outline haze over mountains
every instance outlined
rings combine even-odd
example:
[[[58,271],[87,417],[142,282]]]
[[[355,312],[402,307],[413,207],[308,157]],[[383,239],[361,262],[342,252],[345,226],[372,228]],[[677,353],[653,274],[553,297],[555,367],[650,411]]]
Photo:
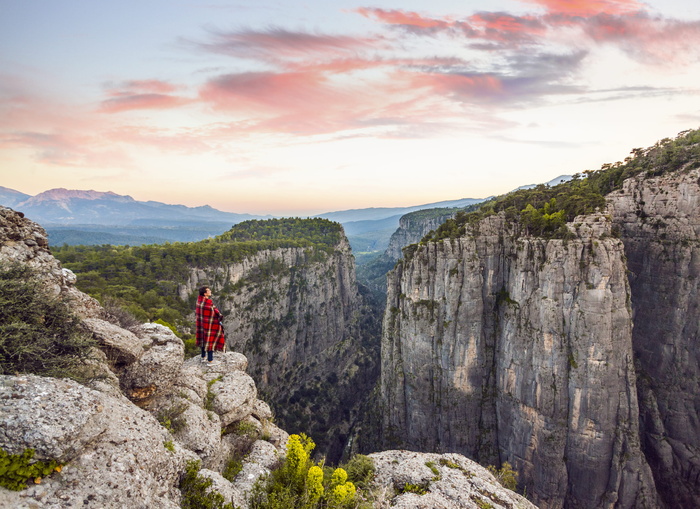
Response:
[[[185,241],[196,241],[225,232],[233,225],[252,219],[267,219],[275,216],[234,213],[221,211],[208,206],[190,207],[153,201],[138,201],[127,195],[90,190],[71,190],[60,188],[45,191],[34,196],[12,189],[0,186],[0,204],[10,207],[23,213],[46,228],[51,245],[92,245],[96,244],[133,245]],[[419,210],[435,208],[460,208],[484,201],[490,198],[463,198],[458,199],[405,207],[370,208],[328,212],[314,216],[333,220],[343,225],[354,252],[382,252],[387,247],[391,234],[399,227],[399,219],[405,214]],[[571,177],[560,176],[546,184],[553,185]]]

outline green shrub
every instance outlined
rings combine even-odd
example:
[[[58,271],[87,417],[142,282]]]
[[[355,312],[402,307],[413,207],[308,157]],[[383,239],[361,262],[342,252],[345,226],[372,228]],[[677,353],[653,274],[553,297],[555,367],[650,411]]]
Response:
[[[210,488],[213,482],[212,480],[199,475],[201,461],[192,460],[187,463],[186,472],[180,482],[179,488],[182,494],[181,508],[186,509],[235,509],[231,503],[226,503],[224,498],[219,492],[208,492],[207,489]]]
[[[398,492],[403,493],[415,493],[413,494],[423,495],[429,492],[428,488],[426,484],[419,484],[405,483]]]
[[[354,506],[356,491],[355,485],[348,478],[347,472],[341,468],[334,469],[330,476],[326,476],[322,467],[313,463],[309,456],[315,445],[312,439],[303,434],[289,436],[287,447],[287,455],[279,469],[274,470],[268,478],[256,484],[249,499],[249,509],[349,509]]]
[[[228,480],[233,482],[235,478],[242,469],[243,465],[242,459],[235,455],[234,454],[227,462],[222,472],[222,476]]]
[[[184,417],[182,417],[183,412],[187,409],[188,405],[185,401],[180,403],[171,405],[160,410],[157,415],[157,419],[162,426],[172,433],[176,433],[184,429],[187,423]]]
[[[515,492],[517,485],[518,472],[513,469],[510,463],[506,461],[502,465],[500,469],[498,469],[492,465],[488,466],[487,468],[496,478],[502,486]]]
[[[53,460],[45,462],[41,461],[31,462],[34,455],[34,449],[26,449],[22,454],[14,455],[9,454],[0,447],[0,486],[13,491],[19,491],[27,487],[26,482],[31,479],[36,483],[40,482],[42,477],[49,475],[52,471],[61,471],[61,466],[58,462]]]
[[[161,318],[159,318],[152,323],[154,323],[162,325],[168,328],[178,337],[178,333],[175,327],[166,321]]]
[[[0,269],[0,374],[26,373],[54,377],[66,377],[85,382],[89,377],[85,362],[91,356],[91,348],[96,346],[95,339],[80,329],[80,320],[72,314],[67,303],[62,299],[52,296],[30,268],[20,264],[1,264]]]
[[[349,480],[355,484],[359,489],[368,489],[369,485],[373,478],[376,470],[373,460],[369,457],[365,455],[358,454],[354,456],[343,466],[347,472]]]

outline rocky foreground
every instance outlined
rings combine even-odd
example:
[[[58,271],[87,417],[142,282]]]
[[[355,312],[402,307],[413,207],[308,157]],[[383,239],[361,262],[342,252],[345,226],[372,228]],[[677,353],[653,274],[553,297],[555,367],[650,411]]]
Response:
[[[176,508],[184,502],[179,486],[191,461],[200,461],[199,476],[213,480],[211,488],[237,507],[247,508],[246,498],[255,482],[275,467],[284,456],[288,434],[274,424],[269,406],[258,398],[255,382],[246,372],[247,360],[242,354],[231,352],[220,355],[221,365],[209,368],[196,357],[185,361],[183,342],[166,327],[147,323],[131,331],[116,325],[97,302],[74,288],[75,276],[51,256],[43,229],[8,208],[0,207],[0,263],[17,262],[33,267],[56,296],[69,297],[86,330],[100,343],[100,349],[94,352],[93,371],[100,375],[86,386],[73,381],[22,374],[0,375],[0,447],[8,454],[20,454],[30,447],[35,450],[34,460],[55,460],[63,467],[19,492],[0,488],[0,507],[25,508]],[[375,507],[422,508],[534,508],[526,499],[502,487],[490,472],[459,454],[425,454],[402,451],[387,451],[369,455],[377,467],[373,483]],[[232,456],[241,457],[242,468],[231,482],[220,474]]]

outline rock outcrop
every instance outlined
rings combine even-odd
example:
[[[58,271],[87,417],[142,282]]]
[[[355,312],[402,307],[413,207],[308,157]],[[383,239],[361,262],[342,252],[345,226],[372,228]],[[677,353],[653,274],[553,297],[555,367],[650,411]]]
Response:
[[[611,215],[625,245],[634,314],[633,341],[637,373],[643,449],[652,468],[660,492],[669,507],[700,507],[700,422],[698,418],[698,402],[700,398],[700,307],[700,169],[682,170],[658,177],[638,177],[625,181],[621,190],[608,196]]]
[[[19,454],[30,448],[35,450],[34,460],[55,460],[65,466],[37,484],[18,492],[0,488],[0,506],[18,508],[100,507],[111,508],[132,507],[180,508],[182,494],[178,487],[190,461],[200,460],[203,468],[198,475],[215,479],[214,488],[237,507],[246,508],[246,496],[256,480],[267,473],[283,454],[288,434],[273,424],[269,406],[258,398],[253,378],[246,374],[247,360],[241,353],[228,352],[220,356],[221,364],[210,368],[197,357],[183,361],[184,344],[169,328],[156,324],[144,324],[130,332],[110,322],[98,302],[74,288],[76,278],[50,254],[44,230],[18,213],[0,206],[0,262],[28,264],[55,296],[67,299],[73,312],[82,318],[82,327],[96,339],[99,349],[94,351],[90,363],[93,378],[86,386],[67,379],[60,380],[29,375],[0,375],[0,448],[10,455]],[[232,456],[240,460],[244,468],[232,482],[219,474]]]
[[[494,509],[537,509],[534,505],[523,497],[502,487],[490,472],[473,461],[459,454],[435,454],[393,450],[370,454],[376,469],[375,483],[384,493],[390,507],[402,509],[453,509],[457,508],[472,509],[479,509],[487,507]]]
[[[344,235],[331,252],[317,248],[289,248],[259,251],[235,263],[226,263],[215,266],[191,268],[188,281],[179,286],[181,298],[186,299],[202,284],[211,285],[214,295],[214,302],[223,312],[227,341],[230,348],[245,353],[250,363],[249,371],[274,408],[278,421],[293,432],[303,431],[317,438],[317,450],[333,462],[340,459],[353,421],[378,377],[378,337],[366,340],[365,322],[370,319],[359,294],[355,276],[354,260],[347,240]]]
[[[35,223],[25,218],[23,214],[0,205],[0,261],[25,264],[38,273],[52,294],[71,299],[73,312],[82,318],[102,317],[103,311],[98,302],[75,288],[76,276],[69,270],[63,269],[58,261],[51,255],[45,230]]]
[[[571,227],[576,236],[570,240],[551,240],[522,236],[498,214],[468,228],[466,236],[419,246],[411,258],[399,263],[388,279],[387,306],[383,324],[381,390],[384,407],[383,433],[387,446],[401,446],[421,451],[459,452],[488,465],[509,461],[520,474],[521,485],[540,507],[657,507],[653,476],[640,448],[639,421],[632,341],[632,313],[623,244],[610,235],[611,222],[603,214],[578,218]]]

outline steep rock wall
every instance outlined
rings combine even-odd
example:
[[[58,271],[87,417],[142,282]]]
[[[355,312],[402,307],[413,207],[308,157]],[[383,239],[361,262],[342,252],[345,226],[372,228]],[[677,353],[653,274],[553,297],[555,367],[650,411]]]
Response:
[[[426,234],[435,229],[448,219],[454,217],[455,213],[454,209],[442,209],[446,211],[444,214],[426,215],[426,211],[420,211],[416,213],[410,213],[401,217],[399,221],[399,227],[392,235],[384,255],[386,257],[394,262],[402,258],[402,249],[406,246],[420,241]]]
[[[700,324],[700,171],[696,169],[652,178],[638,177],[626,180],[621,190],[610,195],[609,202],[613,220],[620,231],[628,261],[634,316],[633,341],[638,373],[643,448],[652,467],[660,492],[669,507],[700,507],[700,422],[698,418],[700,407],[700,344],[698,340]]]
[[[398,264],[388,279],[387,307],[383,323],[381,389],[384,411],[383,435],[387,445],[429,451],[460,452],[489,465],[508,460],[520,474],[521,485],[540,507],[657,507],[652,474],[640,450],[629,293],[622,242],[609,236],[610,224],[603,215],[577,219],[576,238],[566,241],[518,236],[500,215],[487,218],[459,238],[420,246],[411,259]]]
[[[224,324],[229,346],[245,354],[249,360],[249,370],[263,393],[268,396],[284,426],[292,432],[304,431],[314,437],[320,450],[334,460],[339,459],[349,430],[362,402],[370,391],[378,376],[377,343],[366,337],[363,327],[366,315],[357,287],[353,258],[348,241],[344,237],[331,253],[311,248],[292,248],[258,252],[239,263],[223,264],[216,267],[191,268],[188,282],[180,286],[180,295],[185,298],[202,284],[212,285],[214,302],[225,314]]]

